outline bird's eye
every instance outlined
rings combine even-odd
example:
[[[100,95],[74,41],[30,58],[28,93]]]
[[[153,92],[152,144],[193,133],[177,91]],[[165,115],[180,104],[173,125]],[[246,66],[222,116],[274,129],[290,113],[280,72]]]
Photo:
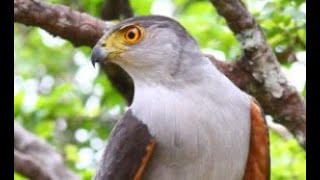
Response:
[[[125,41],[129,44],[135,44],[139,42],[142,38],[142,33],[143,33],[141,28],[137,26],[133,26],[135,27],[130,27],[125,31],[124,36]]]

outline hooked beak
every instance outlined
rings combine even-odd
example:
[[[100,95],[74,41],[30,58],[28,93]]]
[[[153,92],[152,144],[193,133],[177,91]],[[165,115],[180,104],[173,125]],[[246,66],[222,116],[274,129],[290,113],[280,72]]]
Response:
[[[105,49],[102,49],[100,45],[96,45],[92,50],[91,59],[92,64],[95,68],[95,64],[96,62],[101,63],[107,59],[108,53]]]

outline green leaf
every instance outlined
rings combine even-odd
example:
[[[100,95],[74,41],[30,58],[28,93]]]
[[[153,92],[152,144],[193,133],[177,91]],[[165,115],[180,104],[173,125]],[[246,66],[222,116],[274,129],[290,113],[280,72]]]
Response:
[[[78,147],[76,145],[68,144],[67,144],[64,149],[64,150],[66,157],[65,157],[67,161],[76,162],[81,158],[78,155]]]
[[[52,137],[54,129],[55,123],[53,121],[49,120],[43,120],[35,126],[35,133],[39,136],[44,138],[47,139],[51,137]]]
[[[24,176],[16,172],[14,172],[14,180],[28,180],[28,178],[24,177]]]

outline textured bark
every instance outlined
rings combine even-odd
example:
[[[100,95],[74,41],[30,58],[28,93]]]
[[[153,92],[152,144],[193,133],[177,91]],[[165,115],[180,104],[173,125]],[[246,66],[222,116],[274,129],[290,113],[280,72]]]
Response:
[[[305,102],[295,88],[288,84],[287,80],[280,71],[280,65],[268,44],[267,44],[263,33],[253,18],[240,1],[236,0],[211,0],[218,11],[226,20],[229,26],[236,36],[242,46],[244,52],[242,57],[237,61],[233,63],[229,63],[218,61],[212,56],[208,56],[218,69],[234,82],[240,88],[255,97],[260,103],[264,109],[265,113],[272,115],[275,120],[289,129],[298,140],[301,146],[305,148],[306,138],[306,109]],[[78,12],[67,10],[60,5],[50,5],[46,3],[36,3],[30,0],[14,0],[15,12],[15,22],[30,25],[37,26],[54,34],[71,41],[76,45],[86,45],[92,47],[103,34],[103,29],[108,28],[102,21],[93,18],[85,14],[80,17]],[[110,79],[117,89],[121,92],[130,104],[133,93],[132,78],[121,78],[125,76],[118,73],[123,71],[111,68],[106,71]],[[93,25],[92,30],[84,33],[75,26],[83,23]],[[53,22],[60,22],[59,18],[66,19],[67,17],[74,20],[69,23],[62,26],[60,23],[55,23],[42,20],[44,19],[57,19]],[[26,11],[22,6],[27,6],[34,11]],[[60,11],[59,17],[54,13],[46,13],[51,12]],[[75,40],[74,34],[79,34]],[[50,10],[44,11],[47,7]],[[62,14],[61,9],[65,11]]]
[[[14,170],[33,180],[55,180],[60,179],[77,180],[81,179],[71,171],[65,167],[62,156],[55,151],[52,147],[43,140],[39,138],[35,135],[29,132],[15,122],[14,125]]]
[[[102,10],[102,19],[107,20],[114,20],[125,19],[133,16],[133,12],[131,8],[129,0],[106,0]]]
[[[14,150],[14,170],[19,173],[24,175],[24,176],[34,180],[50,180],[50,175],[42,168],[40,164],[36,162],[33,158],[20,152],[16,150]]]
[[[87,14],[75,11],[66,6],[60,5],[54,5],[38,0],[14,0],[14,21],[22,23],[22,24],[40,27],[55,36],[59,36],[63,38],[68,40],[76,46],[85,45],[94,46],[97,41],[103,33],[104,26],[106,29],[109,26],[102,21],[90,16]]]

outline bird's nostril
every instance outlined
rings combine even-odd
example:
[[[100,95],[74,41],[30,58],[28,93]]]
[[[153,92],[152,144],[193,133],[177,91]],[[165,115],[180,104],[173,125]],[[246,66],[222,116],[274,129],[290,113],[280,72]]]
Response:
[[[104,47],[107,45],[104,43],[102,43],[101,46]]]

